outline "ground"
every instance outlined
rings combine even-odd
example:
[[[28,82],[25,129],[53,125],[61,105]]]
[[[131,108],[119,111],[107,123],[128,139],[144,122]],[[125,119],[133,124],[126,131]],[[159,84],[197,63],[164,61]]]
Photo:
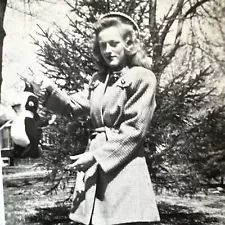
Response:
[[[28,165],[21,168],[16,166],[13,168],[3,170],[4,180],[4,195],[5,205],[6,225],[45,225],[49,224],[60,225],[64,225],[75,224],[68,219],[69,209],[69,203],[61,203],[69,196],[69,189],[62,190],[52,194],[45,194],[48,186],[43,178],[44,171],[33,169],[35,167]],[[225,193],[216,189],[214,189],[207,195],[200,193],[191,198],[185,197],[182,198],[173,194],[166,192],[157,195],[157,199],[161,218],[161,222],[154,224],[167,225],[220,225],[225,224]]]

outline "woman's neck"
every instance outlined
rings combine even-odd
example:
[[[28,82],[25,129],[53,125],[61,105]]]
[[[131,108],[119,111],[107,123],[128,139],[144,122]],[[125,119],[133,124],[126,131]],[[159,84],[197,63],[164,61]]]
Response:
[[[110,72],[113,73],[119,73],[123,72],[123,71],[128,69],[128,66],[123,66],[123,67],[115,69],[111,68],[110,67]]]

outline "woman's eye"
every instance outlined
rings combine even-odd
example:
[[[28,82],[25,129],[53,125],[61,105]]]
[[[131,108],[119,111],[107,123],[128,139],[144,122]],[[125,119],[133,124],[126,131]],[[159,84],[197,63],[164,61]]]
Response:
[[[109,41],[111,42],[103,43],[105,42],[99,43],[100,48],[102,49],[106,49],[108,47],[112,47],[113,48],[118,47],[116,46],[120,43],[116,41]]]
[[[111,43],[110,41],[110,46],[115,47],[118,45],[118,42],[112,41]]]
[[[102,49],[106,47],[106,44],[104,43],[100,43],[100,48],[102,48]]]

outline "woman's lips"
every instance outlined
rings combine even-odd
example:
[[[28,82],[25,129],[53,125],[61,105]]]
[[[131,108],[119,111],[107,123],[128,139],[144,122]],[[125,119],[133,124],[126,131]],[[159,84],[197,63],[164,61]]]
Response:
[[[107,59],[111,61],[117,57],[114,56],[107,56]]]

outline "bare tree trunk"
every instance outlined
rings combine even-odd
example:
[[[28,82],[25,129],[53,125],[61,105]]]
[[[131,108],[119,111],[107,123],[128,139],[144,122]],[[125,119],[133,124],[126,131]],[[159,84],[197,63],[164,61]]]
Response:
[[[3,26],[5,13],[6,8],[7,0],[0,0],[0,104],[1,102],[1,94],[3,78],[2,77],[2,69],[3,53],[3,44],[4,38],[6,34]]]

